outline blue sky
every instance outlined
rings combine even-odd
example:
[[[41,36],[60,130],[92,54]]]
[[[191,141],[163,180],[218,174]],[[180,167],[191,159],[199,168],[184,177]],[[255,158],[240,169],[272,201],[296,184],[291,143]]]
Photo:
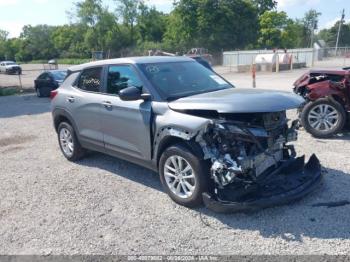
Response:
[[[69,23],[69,19],[66,12],[72,10],[73,4],[77,0],[0,0],[0,29],[4,29],[10,32],[10,36],[13,37],[18,36],[23,26],[27,24],[44,24],[57,25]],[[301,18],[305,12],[311,8],[315,9],[322,13],[320,20],[320,28],[330,27],[339,19],[342,8],[349,6],[349,0],[278,0],[278,9],[281,10],[286,11],[291,18]],[[173,0],[145,0],[150,5],[154,5],[160,10],[167,12],[171,10]],[[104,0],[105,4],[113,8],[113,0]],[[350,7],[346,11],[346,20],[349,21],[350,15]]]

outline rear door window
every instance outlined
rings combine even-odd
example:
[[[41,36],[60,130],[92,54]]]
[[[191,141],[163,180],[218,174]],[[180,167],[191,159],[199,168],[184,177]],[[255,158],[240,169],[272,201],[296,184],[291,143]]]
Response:
[[[95,93],[101,92],[101,86],[102,88],[101,79],[102,71],[102,67],[98,67],[96,68],[90,68],[83,71],[80,76],[77,87],[82,90],[92,92],[97,92]]]

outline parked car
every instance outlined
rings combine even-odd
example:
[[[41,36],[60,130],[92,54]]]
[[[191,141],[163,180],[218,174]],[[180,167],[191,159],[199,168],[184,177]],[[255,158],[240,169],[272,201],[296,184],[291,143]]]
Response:
[[[22,74],[22,69],[19,65],[12,61],[3,61],[1,62],[0,63],[0,71],[1,73],[10,74],[18,74],[18,75]]]
[[[299,107],[304,101],[300,96],[286,92],[279,92],[254,89],[236,89],[222,77],[189,58],[183,57],[139,57],[99,61],[69,68],[69,75],[59,89],[51,91],[53,122],[58,135],[58,141],[63,154],[69,161],[76,161],[83,157],[87,150],[98,151],[130,161],[158,172],[165,190],[175,202],[192,208],[204,202],[206,206],[218,212],[230,212],[255,209],[286,203],[299,198],[314,190],[321,180],[321,165],[314,154],[305,166],[304,157],[297,158],[294,148],[290,143],[298,138],[296,128],[298,119],[288,126],[286,115],[286,110]]]
[[[200,56],[188,56],[190,57],[205,67],[212,71],[214,71],[212,67],[208,61],[202,57]]]
[[[58,88],[63,82],[67,74],[67,70],[53,70],[51,71],[47,71],[40,74],[34,82],[36,93],[38,97],[49,97],[52,90],[54,90]]]
[[[320,138],[327,138],[332,136],[343,130],[344,126],[349,118],[350,106],[350,68],[345,68],[341,70],[312,70],[300,77],[294,84],[294,93],[301,95],[307,102],[300,113],[301,122],[305,129],[314,136]]]

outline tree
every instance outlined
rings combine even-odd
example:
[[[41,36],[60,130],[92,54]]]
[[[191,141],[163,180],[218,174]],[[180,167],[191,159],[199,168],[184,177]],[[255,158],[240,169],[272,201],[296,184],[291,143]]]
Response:
[[[22,40],[20,53],[19,55],[22,61],[27,61],[33,59],[33,60],[40,59],[48,59],[53,58],[58,56],[58,53],[54,46],[52,39],[52,34],[56,27],[45,25],[41,25],[33,26],[27,25],[23,27],[23,30],[20,36]]]
[[[0,29],[0,41],[6,41],[9,34],[7,31]]]
[[[302,24],[297,20],[288,19],[287,24],[283,31],[282,30],[281,39],[281,46],[279,47],[291,49],[292,48],[300,48],[305,47],[303,44],[303,39],[302,39],[304,28]]]
[[[258,41],[261,47],[266,48],[275,48],[282,47],[282,35],[288,36],[284,33],[288,25],[292,23],[285,12],[271,11],[267,11],[261,15],[259,19],[260,31],[260,35]]]
[[[59,54],[61,58],[84,58],[90,56],[90,51],[84,41],[84,37],[86,33],[87,29],[85,25],[79,24],[73,24],[69,25],[57,26],[52,35],[54,46],[56,50],[59,50]]]
[[[309,11],[305,13],[304,17],[302,20],[304,27],[303,42],[304,46],[311,46],[313,45],[314,35],[315,30],[319,29],[318,28],[318,17],[322,14],[313,9],[310,9]]]
[[[143,2],[140,0],[115,0],[117,4],[117,12],[121,17],[124,25],[129,29],[130,33],[130,39],[133,44],[134,42],[135,37],[134,32],[135,34],[134,29],[137,19],[138,13],[138,9],[139,5]]]
[[[328,46],[334,47],[336,44],[336,42],[338,31],[340,21],[337,21],[334,25],[334,26],[329,29],[324,29],[319,32],[318,37],[320,39],[324,39]],[[350,45],[350,23],[346,24],[343,24],[341,29],[341,33],[340,33],[338,46],[342,47]]]
[[[256,9],[251,2],[240,0],[182,0],[176,3],[174,11],[170,15],[165,38],[166,44],[178,48],[187,49],[194,46],[205,47],[214,51],[218,51],[224,49],[244,48],[249,43],[255,42],[258,30],[257,26],[258,22],[257,13]]]
[[[270,11],[276,8],[277,6],[277,1],[273,0],[253,0],[253,4],[255,5],[258,10],[259,16],[266,12],[266,11]]]
[[[79,20],[80,23],[85,24],[91,27],[95,26],[99,20],[102,12],[102,0],[85,0],[74,4],[76,7],[76,15]]]
[[[166,29],[167,16],[161,12],[157,11],[154,7],[149,8],[148,6],[141,2],[138,8],[139,10],[137,20],[137,29],[140,35],[140,41],[142,42],[146,41],[147,42],[161,42]]]

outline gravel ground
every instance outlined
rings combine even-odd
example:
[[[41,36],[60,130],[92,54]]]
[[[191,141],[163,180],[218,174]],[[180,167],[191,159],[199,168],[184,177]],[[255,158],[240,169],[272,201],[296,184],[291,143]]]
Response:
[[[349,161],[350,143],[350,134],[346,133],[333,139],[325,140],[314,139],[302,131],[296,145],[299,154],[305,153],[307,157],[316,152],[324,167],[325,179],[319,190],[301,201],[291,205],[273,208],[250,214],[236,214],[228,215],[216,214],[204,208],[192,210],[177,205],[171,201],[163,191],[157,174],[153,172],[121,160],[100,154],[94,153],[78,163],[71,163],[65,160],[60,151],[52,125],[48,99],[39,99],[32,95],[0,98],[0,254],[163,254],[219,254],[223,255],[236,254],[246,255],[253,254],[350,254],[350,205],[332,208],[311,206],[316,203],[332,201],[350,200],[350,165]],[[287,87],[286,80],[276,75],[262,75],[260,84],[269,84],[273,88]],[[248,81],[246,74],[226,75],[238,85]]]

